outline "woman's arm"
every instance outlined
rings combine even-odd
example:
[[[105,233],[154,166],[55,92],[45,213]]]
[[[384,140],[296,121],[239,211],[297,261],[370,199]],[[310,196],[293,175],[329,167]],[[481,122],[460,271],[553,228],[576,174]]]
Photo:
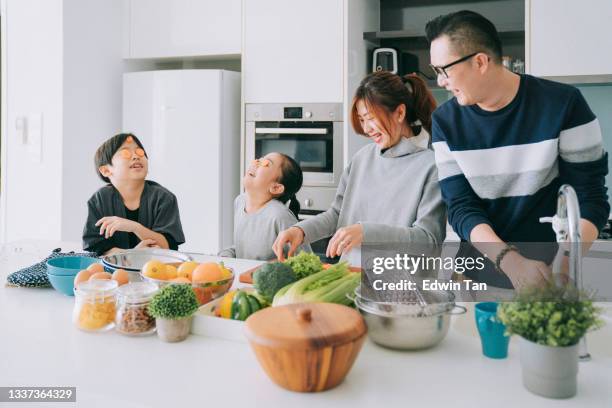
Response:
[[[324,212],[313,217],[297,223],[295,226],[301,229],[304,233],[304,242],[309,243],[316,241],[320,239],[332,236],[335,232],[337,228],[340,210],[342,206],[350,172],[351,164],[349,164],[343,173],[337,189],[336,195],[331,207]]]

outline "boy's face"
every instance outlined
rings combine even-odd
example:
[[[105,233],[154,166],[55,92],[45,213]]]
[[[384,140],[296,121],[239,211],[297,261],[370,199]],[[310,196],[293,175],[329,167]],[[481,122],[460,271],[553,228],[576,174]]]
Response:
[[[102,175],[110,179],[113,184],[118,181],[125,181],[144,180],[148,172],[148,160],[143,149],[139,147],[133,139],[128,138],[113,156],[112,161],[110,165],[101,166],[99,170]]]
[[[266,191],[275,196],[281,194],[285,187],[277,181],[280,179],[282,172],[281,166],[282,166],[283,157],[276,153],[270,153],[265,156],[252,162],[243,178],[243,182],[246,189],[253,190],[258,190],[262,192]]]

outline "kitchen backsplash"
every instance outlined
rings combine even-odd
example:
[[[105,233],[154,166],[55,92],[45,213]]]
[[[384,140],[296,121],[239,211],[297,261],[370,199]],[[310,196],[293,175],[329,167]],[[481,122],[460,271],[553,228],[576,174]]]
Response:
[[[595,85],[581,85],[577,86],[581,91],[593,111],[598,118],[601,126],[605,150],[609,153],[609,168],[612,173],[612,84],[597,84]],[[439,105],[450,97],[450,93],[443,89],[432,89],[433,94]],[[612,206],[612,174],[608,174],[607,179],[609,201]]]
[[[606,84],[604,85],[582,85],[578,86],[596,116],[597,116],[601,126],[604,145],[605,150],[608,152],[608,163],[609,171],[612,171],[612,84]],[[606,184],[608,187],[608,195],[610,204],[612,205],[612,175],[608,173]]]

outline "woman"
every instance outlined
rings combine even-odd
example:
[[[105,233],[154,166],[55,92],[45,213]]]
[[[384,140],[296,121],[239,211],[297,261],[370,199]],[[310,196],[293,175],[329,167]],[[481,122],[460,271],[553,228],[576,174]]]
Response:
[[[283,249],[289,243],[288,257],[304,242],[310,243],[333,235],[327,248],[326,255],[332,257],[345,254],[364,243],[415,243],[429,245],[441,244],[445,237],[446,210],[441,198],[433,152],[430,148],[431,114],[435,108],[435,100],[423,80],[413,74],[403,77],[387,72],[377,72],[368,75],[363,79],[354,96],[351,111],[351,122],[356,133],[368,137],[374,142],[365,146],[357,152],[344,172],[339,184],[336,196],[331,208],[317,216],[301,222],[281,232],[273,245],[273,250],[280,261],[284,259]]]

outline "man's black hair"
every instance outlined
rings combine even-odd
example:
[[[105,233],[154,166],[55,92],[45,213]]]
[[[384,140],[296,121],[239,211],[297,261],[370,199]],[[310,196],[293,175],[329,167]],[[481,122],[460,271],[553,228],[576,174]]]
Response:
[[[427,41],[431,42],[444,35],[448,36],[454,50],[462,56],[465,56],[477,52],[483,52],[488,54],[494,62],[500,64],[502,59],[502,47],[498,32],[493,23],[483,16],[475,12],[466,10],[460,11],[439,16],[428,22],[425,28]]]

